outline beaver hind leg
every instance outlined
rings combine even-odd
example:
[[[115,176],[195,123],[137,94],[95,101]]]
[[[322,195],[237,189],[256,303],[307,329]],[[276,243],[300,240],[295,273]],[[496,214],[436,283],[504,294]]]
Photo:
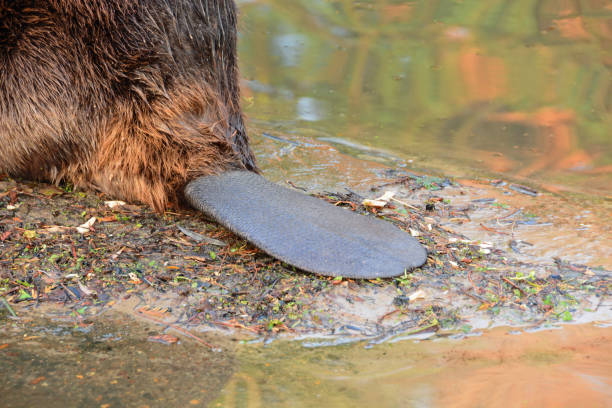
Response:
[[[230,171],[221,174],[201,177],[192,181],[186,186],[185,195],[192,205],[234,232],[276,258],[306,271],[328,276],[340,276],[350,278],[384,278],[402,275],[405,271],[420,266],[426,261],[427,253],[419,242],[390,223],[371,217],[362,216],[334,206],[315,198],[275,184],[254,173],[246,171]]]

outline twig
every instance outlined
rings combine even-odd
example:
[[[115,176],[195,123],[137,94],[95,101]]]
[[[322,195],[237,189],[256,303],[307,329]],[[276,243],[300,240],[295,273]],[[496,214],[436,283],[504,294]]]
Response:
[[[396,198],[392,197],[391,200],[394,201],[395,201],[405,206],[414,210],[420,211],[418,210],[420,209]]]
[[[480,223],[480,227],[486,231],[489,232],[506,235],[510,235],[508,233],[501,231],[499,231],[495,229],[487,227],[482,223]]]
[[[216,321],[212,322],[212,323],[228,327],[235,328],[239,328],[247,330],[259,335],[260,331],[258,329],[246,326],[237,322],[235,319],[233,319],[227,322],[220,321]]]
[[[1,297],[2,302],[9,312],[13,317],[18,317],[17,315],[9,304],[3,296],[2,299]]]
[[[383,321],[388,317],[401,311],[399,309],[395,309],[395,310],[389,312],[385,314],[378,319],[378,320],[379,325]]]
[[[172,323],[168,323],[144,313],[138,309],[138,313],[145,318],[164,326],[170,327],[175,330],[176,330],[182,334],[187,336],[208,347],[213,350],[219,350],[219,348],[205,341],[199,337],[193,334],[188,331],[177,325]]]
[[[545,322],[548,317],[552,312],[552,310],[548,310],[540,320],[530,325],[526,327],[531,328],[537,327],[543,323]]]
[[[476,293],[480,293],[480,289],[476,287],[476,286],[473,281],[471,275],[471,271],[468,271],[467,277],[473,288]]]
[[[461,293],[478,301],[482,303],[488,303],[486,299],[482,298],[482,297],[475,294],[472,294],[464,290],[462,290]]]
[[[520,291],[523,295],[524,296],[526,295],[523,289],[522,289],[514,283],[508,279],[504,277],[500,278],[505,282],[509,284],[513,287]]]

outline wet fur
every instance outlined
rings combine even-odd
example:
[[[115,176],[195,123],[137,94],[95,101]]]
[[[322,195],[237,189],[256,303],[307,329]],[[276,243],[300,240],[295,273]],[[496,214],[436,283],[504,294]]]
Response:
[[[196,177],[234,169],[257,170],[244,127],[240,104],[236,50],[236,9],[232,0],[0,0],[0,170],[14,176],[53,182],[67,181],[81,188],[98,190],[120,199],[148,204],[159,211],[181,200],[184,185]]]

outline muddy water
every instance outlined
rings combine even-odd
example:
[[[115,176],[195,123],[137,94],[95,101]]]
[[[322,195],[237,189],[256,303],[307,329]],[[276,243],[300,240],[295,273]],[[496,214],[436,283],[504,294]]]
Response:
[[[235,366],[232,345],[227,341],[214,343],[223,348],[223,352],[215,352],[196,342],[181,341],[173,347],[156,341],[163,332],[159,327],[144,325],[125,315],[112,313],[94,321],[76,323],[70,319],[56,319],[23,317],[18,320],[11,320],[0,314],[0,407],[44,406],[49,407],[170,407],[203,406],[216,398],[221,388],[231,376]],[[179,339],[169,336],[171,342]]]
[[[224,351],[215,351],[175,332],[165,333],[170,339],[177,333],[177,343],[163,344],[153,341],[163,332],[163,328],[145,325],[122,314],[110,313],[102,320],[75,324],[64,320],[23,317],[18,321],[1,318],[0,332],[0,407],[44,406],[49,407],[175,407],[198,406],[225,407],[467,407],[612,407],[612,327],[603,325],[569,325],[531,332],[520,329],[498,328],[476,337],[456,334],[399,337],[393,341],[371,347],[359,342],[331,347],[312,347],[325,342],[321,338],[292,341],[235,341],[231,338],[206,337]]]
[[[240,53],[247,111],[261,155],[277,166],[279,161],[291,175],[324,179],[341,165],[325,158],[325,151],[329,146],[355,157],[458,176],[482,176],[503,177],[534,183],[555,190],[584,192],[607,197],[612,196],[612,8],[607,0],[549,1],[545,0],[435,1],[379,0],[361,1],[259,0],[241,2],[242,18]],[[319,160],[305,161],[298,154],[294,160],[284,158],[306,147],[323,153]],[[261,134],[266,133],[292,141],[278,148],[268,148],[272,141]],[[302,137],[313,137],[309,147],[299,143]],[[362,181],[362,174],[348,176]]]
[[[568,326],[563,329],[528,333],[506,329],[496,329],[481,337],[460,340],[442,339],[423,341],[406,341],[383,345],[367,350],[361,344],[322,349],[310,349],[295,343],[275,344],[268,347],[248,347],[239,351],[240,365],[214,406],[229,407],[464,407],[612,407],[612,364],[610,348],[612,329],[589,326]]]

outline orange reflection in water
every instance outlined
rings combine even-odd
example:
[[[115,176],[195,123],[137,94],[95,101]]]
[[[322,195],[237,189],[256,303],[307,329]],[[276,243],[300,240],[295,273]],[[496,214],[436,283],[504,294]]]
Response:
[[[521,177],[526,177],[538,172],[548,169],[561,170],[582,170],[587,169],[591,172],[605,171],[606,169],[591,168],[595,157],[578,148],[578,141],[574,130],[575,122],[575,115],[572,110],[552,108],[544,108],[532,113],[524,112],[498,113],[489,115],[489,120],[504,123],[518,123],[536,128],[538,149],[542,154],[529,165],[521,169],[517,175]]]
[[[595,327],[591,325],[571,325],[564,328],[533,333],[511,334],[508,328],[497,328],[481,336],[459,340],[443,339],[415,342],[409,340],[375,346],[365,350],[362,343],[347,346],[306,349],[294,343],[278,344],[274,347],[244,347],[238,357],[242,363],[213,406],[230,406],[229,402],[243,401],[243,407],[366,407],[389,408],[404,407],[457,408],[574,408],[578,407],[599,408],[610,407],[612,400],[612,329]]]
[[[598,333],[587,327],[576,327],[566,330],[545,332],[541,334],[516,336],[495,332],[487,335],[489,341],[470,345],[456,346],[456,352],[447,353],[448,363],[457,367],[457,371],[449,371],[440,376],[438,386],[443,392],[439,406],[450,407],[606,407],[612,406],[612,364],[609,346],[611,339],[609,330]]]
[[[382,7],[381,13],[385,22],[398,21],[408,21],[412,18],[413,5],[409,4],[387,4]]]
[[[461,52],[460,57],[460,70],[465,86],[466,92],[465,96],[468,101],[491,100],[497,98],[507,91],[506,78],[506,68],[503,59],[484,55],[482,51],[475,47],[470,47]]]
[[[587,39],[592,37],[586,30],[584,26],[584,21],[582,17],[573,17],[569,18],[553,20],[559,30],[562,36],[573,39]]]
[[[465,177],[491,177],[533,182],[534,186],[609,196],[611,171],[610,112],[610,81],[612,25],[609,0],[541,0],[523,3],[512,0],[492,0],[484,2],[377,0],[365,2],[261,0],[243,3],[243,20],[249,23],[241,40],[242,73],[253,82],[247,113],[265,129],[307,137],[296,126],[316,130],[318,137],[338,137],[364,145],[385,150],[414,164],[416,169]],[[302,97],[317,101],[324,116],[304,124],[297,108]],[[291,54],[300,63],[285,67],[277,55]],[[289,43],[272,41],[294,37]]]

